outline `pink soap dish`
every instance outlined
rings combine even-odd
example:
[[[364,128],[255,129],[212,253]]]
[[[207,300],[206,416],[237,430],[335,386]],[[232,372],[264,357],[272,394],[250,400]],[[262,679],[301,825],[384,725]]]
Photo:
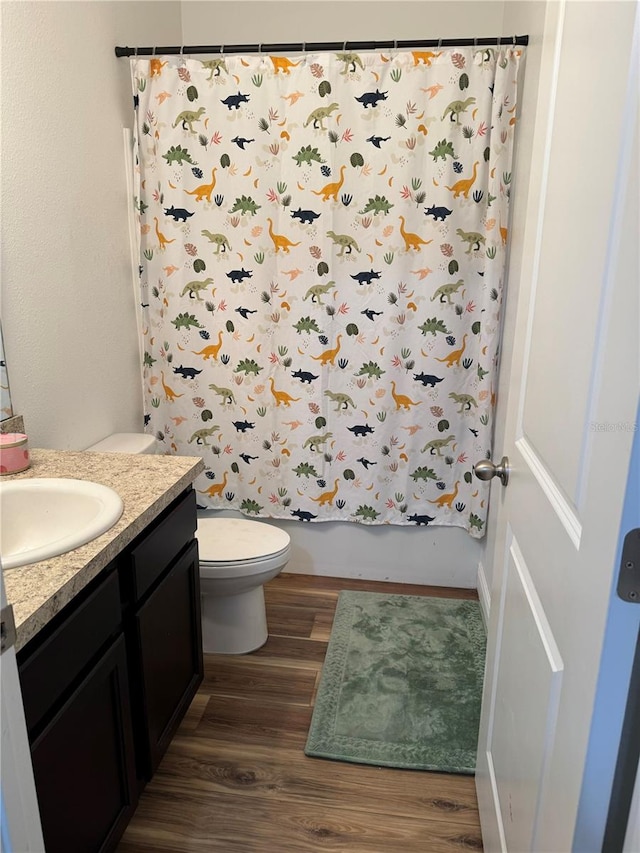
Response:
[[[7,433],[5,434],[0,434],[0,475],[7,475],[19,473],[28,469],[30,465],[28,443],[28,439],[25,434],[15,433]]]

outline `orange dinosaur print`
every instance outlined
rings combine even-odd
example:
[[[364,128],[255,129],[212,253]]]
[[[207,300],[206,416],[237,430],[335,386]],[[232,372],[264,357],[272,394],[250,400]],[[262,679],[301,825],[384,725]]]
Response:
[[[331,349],[326,350],[319,356],[311,356],[312,359],[317,361],[324,365],[328,364],[335,365],[335,359],[340,350],[342,336],[338,333],[336,340],[336,347]]]
[[[281,249],[284,254],[289,254],[290,247],[294,247],[300,245],[300,242],[292,242],[285,236],[274,233],[273,228],[273,222],[271,218],[267,218],[269,235],[274,245],[276,255]]]
[[[338,490],[339,479],[337,477],[334,482],[334,487],[332,490],[322,493],[319,497],[315,498],[311,497],[311,500],[315,502],[320,506],[327,504],[332,506],[335,498],[337,494]]]
[[[155,230],[159,245],[159,250],[165,250],[167,244],[175,242],[175,238],[170,240],[165,237],[159,230],[159,223],[158,218],[154,216],[153,218],[155,223]]]
[[[467,199],[470,190],[476,180],[479,162],[476,161],[473,166],[472,177],[468,179],[462,179],[458,181],[452,186],[446,186],[446,188],[454,193],[454,198],[458,198],[462,194]]]
[[[412,55],[414,64],[416,66],[422,63],[428,67],[432,65],[432,60],[439,57],[442,54],[429,51],[411,51]]]
[[[411,400],[408,396],[396,393],[396,385],[395,381],[391,381],[391,393],[396,406],[396,410],[398,411],[402,408],[409,411],[412,406],[416,406],[421,404],[421,401],[415,402]]]
[[[218,331],[218,340],[216,344],[206,346],[203,350],[197,352],[192,350],[193,354],[202,356],[204,360],[211,358],[217,360],[219,351],[220,351],[222,344],[222,331]]]
[[[327,201],[332,198],[336,203],[338,194],[344,183],[344,174],[346,167],[341,165],[339,172],[340,176],[339,181],[326,184],[320,191],[311,190],[316,196],[322,196],[322,200]]]
[[[431,244],[432,240],[425,241],[418,235],[414,233],[408,232],[405,229],[405,220],[403,216],[400,216],[400,232],[405,244],[405,251],[408,252],[412,249],[419,251],[421,250],[421,246],[425,246]]]
[[[217,484],[212,484],[209,488],[204,491],[199,491],[200,494],[207,494],[210,498],[221,497],[224,490],[227,484],[227,472],[225,471],[221,482]]]
[[[276,407],[283,405],[288,408],[291,402],[298,402],[301,398],[294,398],[286,392],[275,389],[275,384],[273,378],[269,377],[269,381],[272,394],[276,401]]]
[[[276,56],[270,55],[269,57],[273,64],[275,73],[282,71],[283,74],[290,74],[290,68],[299,66],[301,61],[297,62],[293,62],[286,57],[282,56]]]
[[[449,353],[445,358],[436,358],[436,360],[442,363],[446,363],[448,367],[459,366],[461,358],[466,348],[466,344],[467,334],[463,334],[463,340],[462,347]]]
[[[457,496],[458,492],[459,482],[461,481],[456,481],[453,492],[443,494],[435,500],[429,500],[429,503],[436,505],[441,508],[446,506],[451,509],[453,502]]]
[[[166,384],[163,371],[161,371],[161,382],[165,395],[165,400],[168,402],[174,402],[176,398],[184,396],[184,394],[177,394]]]
[[[150,60],[150,76],[151,78],[160,76],[163,68],[169,63],[166,61],[162,62],[158,58],[154,58]]]
[[[192,191],[184,190],[186,194],[194,196],[196,202],[201,201],[205,198],[210,204],[211,200],[211,195],[216,184],[215,174],[217,170],[217,166],[212,169],[212,179],[211,183],[201,185]]]
[[[297,91],[287,95],[280,96],[289,103],[289,106],[293,106],[301,97],[304,97],[304,93]]]

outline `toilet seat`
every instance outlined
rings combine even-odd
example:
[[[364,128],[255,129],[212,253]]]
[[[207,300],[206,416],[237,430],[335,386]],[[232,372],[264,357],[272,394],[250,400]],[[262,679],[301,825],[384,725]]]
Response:
[[[270,524],[249,520],[229,518],[199,518],[196,536],[198,542],[201,577],[241,577],[259,573],[287,560],[290,548],[290,536],[282,530]]]

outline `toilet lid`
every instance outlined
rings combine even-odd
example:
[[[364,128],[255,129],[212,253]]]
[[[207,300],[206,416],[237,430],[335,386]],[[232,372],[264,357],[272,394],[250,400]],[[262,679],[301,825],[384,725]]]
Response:
[[[196,534],[199,548],[199,558],[201,563],[211,563],[255,560],[279,553],[287,548],[290,542],[290,536],[282,530],[270,524],[249,520],[230,518],[199,518]]]

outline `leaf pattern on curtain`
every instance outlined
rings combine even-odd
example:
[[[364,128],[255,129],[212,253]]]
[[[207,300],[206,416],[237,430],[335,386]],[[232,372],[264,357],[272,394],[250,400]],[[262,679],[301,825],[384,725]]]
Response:
[[[249,515],[315,521],[340,520],[374,523],[456,525],[483,536],[489,488],[472,477],[473,462],[490,456],[516,108],[516,81],[522,49],[459,49],[430,52],[316,54],[299,57],[234,55],[204,61],[175,57],[132,60],[137,182],[135,204],[140,226],[140,267],[147,427],[170,453],[203,456],[207,470],[195,484],[202,507],[235,508]]]

